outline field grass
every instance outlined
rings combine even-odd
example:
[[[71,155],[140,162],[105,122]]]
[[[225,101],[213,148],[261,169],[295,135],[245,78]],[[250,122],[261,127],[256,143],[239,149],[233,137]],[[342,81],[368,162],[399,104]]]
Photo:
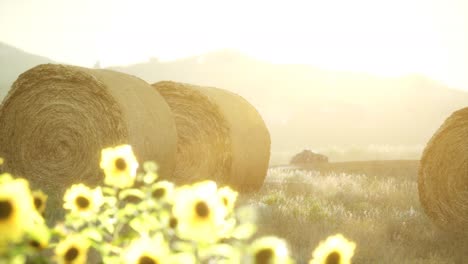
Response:
[[[258,231],[255,236],[273,235],[283,238],[288,242],[292,256],[298,264],[305,263],[310,259],[312,251],[320,242],[329,236],[340,233],[357,244],[353,263],[391,264],[398,263],[434,264],[445,263],[461,264],[468,263],[468,239],[439,229],[426,216],[419,202],[417,183],[417,173],[419,162],[415,160],[402,160],[398,161],[368,161],[331,163],[313,167],[295,167],[279,166],[270,168],[264,185],[259,191],[247,194],[241,192],[237,206],[252,205],[258,210]],[[62,217],[63,210],[51,210],[47,217],[48,222],[53,223]],[[62,200],[58,195],[49,196],[49,203],[56,205]]]
[[[422,263],[426,264],[453,263],[468,263],[468,239],[441,230],[435,226],[425,214],[419,203],[417,184],[418,161],[373,161],[369,162],[353,162],[331,163],[314,168],[270,167],[265,184],[259,192],[241,195],[239,204],[256,206],[258,213],[258,235],[274,235],[287,239],[292,254],[298,263],[306,263],[310,258],[312,249],[328,236],[339,232],[356,242],[357,246],[353,263]]]

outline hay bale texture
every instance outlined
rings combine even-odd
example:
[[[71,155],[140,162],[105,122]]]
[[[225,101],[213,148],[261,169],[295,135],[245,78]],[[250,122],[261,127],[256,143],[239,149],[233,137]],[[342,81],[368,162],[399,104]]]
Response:
[[[168,105],[160,95],[147,83],[133,76],[108,70],[89,69],[71,66],[46,64],[31,69],[20,75],[5,98],[0,109],[0,155],[5,159],[4,170],[26,178],[36,186],[48,192],[62,191],[73,183],[81,182],[91,185],[101,184],[102,172],[99,166],[101,148],[123,144],[131,144],[139,162],[153,160],[159,163],[161,175],[170,178],[175,165],[176,137],[175,124]]]
[[[153,84],[169,105],[174,116],[178,135],[178,142],[176,158],[176,166],[173,178],[178,182],[192,182],[204,179],[211,179],[216,181],[220,184],[227,184],[240,190],[253,190],[261,187],[267,172],[270,153],[270,135],[262,118],[253,106],[240,96],[225,90],[209,87],[205,87],[173,82],[164,81]]]
[[[428,143],[423,153],[419,168],[418,183],[420,201],[426,213],[437,225],[445,230],[468,234],[468,188],[468,107],[455,112],[448,118],[433,136]]]

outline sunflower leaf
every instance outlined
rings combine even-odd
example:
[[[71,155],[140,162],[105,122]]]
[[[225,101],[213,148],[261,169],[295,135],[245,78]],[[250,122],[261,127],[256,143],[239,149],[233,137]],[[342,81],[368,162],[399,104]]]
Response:
[[[252,235],[254,235],[257,229],[256,225],[248,223],[237,226],[232,233],[232,237],[241,240],[249,239]]]
[[[100,242],[104,239],[103,238],[100,232],[95,229],[91,228],[89,228],[82,231],[81,232],[83,235],[95,241]]]
[[[110,196],[116,196],[116,190],[114,188],[108,187],[102,187],[102,190],[103,194]]]
[[[175,251],[186,252],[191,252],[193,251],[193,247],[192,243],[181,241],[177,241],[173,243],[173,248]]]

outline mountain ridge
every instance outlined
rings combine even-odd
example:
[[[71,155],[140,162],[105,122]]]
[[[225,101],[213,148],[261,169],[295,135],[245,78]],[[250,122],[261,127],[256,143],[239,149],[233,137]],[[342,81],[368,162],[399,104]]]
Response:
[[[263,117],[270,131],[272,139],[272,153],[288,153],[293,154],[305,148],[320,149],[326,154],[328,149],[338,146],[423,146],[451,113],[468,105],[468,92],[454,89],[424,76],[415,74],[398,77],[382,77],[365,73],[327,70],[303,64],[275,64],[253,58],[234,50],[222,50],[171,61],[161,61],[152,57],[146,62],[106,68],[137,76],[150,83],[166,80],[222,88],[241,95],[254,105]],[[421,149],[407,157],[414,159],[419,158]],[[346,160],[336,154],[331,154],[331,160]],[[392,156],[390,152],[387,158],[400,159],[401,155]],[[42,61],[52,62],[48,58],[37,56]],[[24,63],[19,69],[27,70],[29,66]],[[365,156],[361,159],[373,159],[377,156]],[[18,64],[23,60],[10,58]],[[0,59],[4,53],[0,44]],[[14,75],[18,76],[21,72],[11,74],[10,79]],[[0,80],[5,76],[2,72]]]
[[[216,59],[220,52],[206,55],[168,62],[150,61],[125,67],[113,67],[113,69],[136,75],[152,83],[164,80],[172,80],[194,84],[224,88],[235,92],[249,100],[259,111],[266,121],[275,140],[273,145],[282,149],[292,146],[297,149],[303,146],[325,147],[332,144],[361,145],[386,144],[423,145],[451,112],[468,105],[468,92],[449,88],[441,83],[416,74],[390,78],[375,76],[364,73],[339,72],[301,65],[273,64],[253,59],[232,56],[233,53],[223,54],[222,58],[228,58],[232,61]]]
[[[24,51],[8,44],[0,42],[0,69],[2,69],[0,75],[0,99],[3,100],[14,81],[17,79],[20,74],[29,69],[40,64],[53,63],[53,60],[45,57],[32,54]]]

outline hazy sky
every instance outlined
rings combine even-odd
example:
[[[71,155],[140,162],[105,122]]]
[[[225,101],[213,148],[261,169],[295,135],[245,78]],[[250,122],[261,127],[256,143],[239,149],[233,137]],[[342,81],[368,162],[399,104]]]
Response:
[[[0,0],[0,41],[32,53],[48,57],[60,62],[91,67],[98,59],[105,66],[146,61],[150,57],[157,57],[163,60],[170,60],[225,48],[233,48],[258,58],[280,63],[305,63],[324,68],[366,72],[389,76],[411,73],[421,73],[457,88],[468,89],[468,0],[360,0],[254,1],[190,0],[186,1],[126,0]]]

